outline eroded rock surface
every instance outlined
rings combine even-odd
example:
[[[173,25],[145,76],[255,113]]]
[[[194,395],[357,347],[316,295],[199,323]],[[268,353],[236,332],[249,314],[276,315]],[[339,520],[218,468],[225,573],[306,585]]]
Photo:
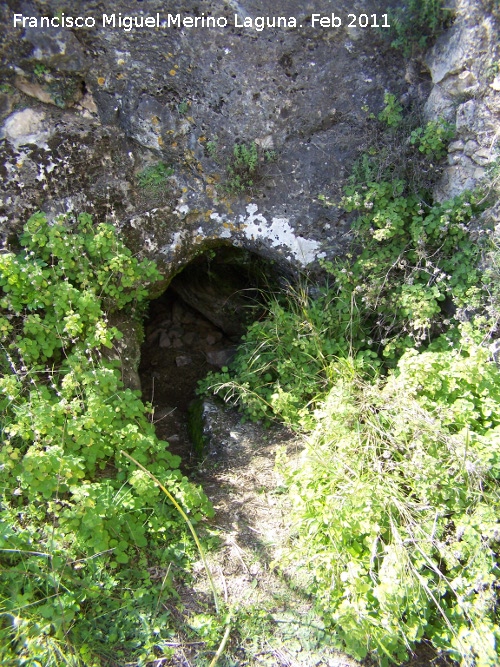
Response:
[[[486,175],[488,167],[498,158],[500,142],[500,87],[497,80],[500,53],[499,40],[499,14],[488,10],[488,3],[477,0],[459,0],[456,4],[457,17],[454,25],[440,37],[435,45],[427,55],[426,62],[434,84],[426,105],[426,111],[429,117],[435,118],[442,116],[456,126],[457,136],[449,148],[449,163],[436,190],[437,198],[444,200],[459,194],[466,189],[474,189]]]
[[[321,256],[334,256],[346,247],[349,222],[336,207],[323,207],[317,194],[338,195],[351,165],[368,140],[366,105],[375,111],[381,109],[385,90],[417,97],[425,88],[425,80],[405,84],[401,59],[375,29],[348,28],[348,13],[381,13],[380,3],[329,1],[322,9],[325,16],[334,14],[343,18],[342,28],[311,27],[311,12],[319,10],[312,2],[255,0],[237,3],[205,0],[175,3],[175,14],[227,18],[227,28],[148,28],[127,30],[102,24],[101,15],[167,16],[164,2],[87,2],[83,11],[79,3],[39,2],[2,4],[4,79],[11,87],[0,95],[0,119],[4,140],[1,159],[4,187],[1,215],[4,237],[38,208],[53,214],[68,210],[89,210],[99,218],[110,217],[124,230],[133,249],[158,259],[168,277],[216,238],[298,267],[313,264]],[[96,27],[65,29],[14,26],[14,12],[36,18],[61,13],[96,17]],[[258,163],[248,186],[235,188],[229,173],[235,144],[258,145]],[[297,28],[267,28],[261,31],[233,25],[260,16],[296,17]],[[141,179],[144,170],[160,163],[173,167],[174,174],[157,183]],[[18,113],[31,114],[27,128]]]

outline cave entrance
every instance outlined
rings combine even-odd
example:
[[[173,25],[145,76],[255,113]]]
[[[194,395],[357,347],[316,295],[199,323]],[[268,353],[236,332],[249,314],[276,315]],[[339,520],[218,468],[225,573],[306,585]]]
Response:
[[[205,251],[189,263],[171,282],[167,290],[158,298],[151,301],[145,323],[145,339],[141,349],[140,375],[143,399],[152,403],[154,410],[153,418],[158,437],[168,441],[172,452],[180,455],[186,467],[194,460],[194,450],[188,434],[188,409],[196,397],[197,383],[211,370],[217,370],[228,364],[234,354],[239,340],[250,323],[262,315],[265,294],[271,290],[276,282],[276,270],[273,264],[248,251],[230,246],[225,246]]]

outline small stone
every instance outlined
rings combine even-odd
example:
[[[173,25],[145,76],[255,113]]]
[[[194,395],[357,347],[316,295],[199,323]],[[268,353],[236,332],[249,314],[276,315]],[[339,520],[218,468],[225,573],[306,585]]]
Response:
[[[183,314],[182,317],[182,323],[185,324],[193,324],[195,323],[197,319],[195,314],[190,312],[186,310]]]
[[[457,110],[456,121],[456,128],[458,132],[462,130],[469,131],[472,126],[473,126],[475,117],[477,112],[477,105],[475,100],[469,100],[459,106]]]
[[[459,141],[454,141],[449,144],[448,148],[448,152],[450,153],[454,152],[461,151],[464,149],[464,144],[462,141],[458,140]]]
[[[91,115],[98,115],[98,108],[95,102],[93,97],[90,92],[86,92],[80,102],[80,106],[85,110]]]
[[[25,143],[37,143],[40,139],[44,141],[48,138],[49,134],[45,129],[44,125],[45,113],[43,112],[31,109],[23,109],[25,110],[17,111],[7,118],[0,133],[1,138],[5,137],[16,146]]]
[[[491,88],[496,91],[500,91],[500,75],[497,75],[493,81],[490,85]]]
[[[234,356],[235,352],[235,348],[229,348],[225,349],[212,351],[207,352],[206,356],[208,363],[217,367],[221,368],[229,363]]]
[[[255,139],[255,143],[259,146],[264,150],[274,149],[274,141],[272,135],[268,135],[263,137]]]
[[[488,164],[491,160],[491,155],[489,150],[485,148],[481,148],[472,155],[472,159],[475,163],[481,165],[479,166],[484,166]]]
[[[183,319],[185,312],[185,310],[177,301],[173,303],[172,308],[172,319],[174,323],[181,323]]]
[[[221,332],[213,332],[208,335],[205,340],[208,345],[214,345],[214,344],[222,339],[223,335]]]
[[[160,335],[159,343],[159,347],[162,348],[167,348],[171,347],[171,339],[165,331],[162,331]]]
[[[173,338],[181,338],[184,334],[184,330],[185,329],[180,326],[176,325],[171,327],[169,331],[169,335]]]
[[[196,338],[196,334],[193,332],[187,332],[182,338],[183,343],[188,346],[191,346],[194,342]]]
[[[161,332],[159,329],[155,329],[147,335],[146,339],[147,343],[151,344],[155,343],[158,338],[161,334]]]
[[[464,154],[470,157],[478,150],[479,146],[479,145],[476,141],[472,140],[468,140],[470,141],[467,141],[464,147]]]
[[[181,355],[177,357],[176,357],[175,361],[177,366],[180,367],[190,365],[192,362],[192,358],[186,355]]]

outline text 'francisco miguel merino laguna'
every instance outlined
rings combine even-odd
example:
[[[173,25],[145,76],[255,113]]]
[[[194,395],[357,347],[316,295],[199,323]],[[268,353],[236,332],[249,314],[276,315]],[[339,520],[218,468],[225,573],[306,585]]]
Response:
[[[92,16],[72,16],[61,13],[53,17],[44,16],[40,17],[28,16],[16,12],[13,16],[13,27],[32,28],[94,28],[99,24],[104,28],[118,28],[128,32],[133,29],[150,28],[224,28],[230,25],[239,28],[249,28],[260,32],[266,28],[292,28],[301,27],[295,17],[273,16],[241,17],[234,13],[232,24],[227,17],[197,16],[186,16],[168,13],[163,18],[158,12],[154,15],[124,15],[120,13],[102,14],[99,20]],[[360,27],[385,28],[389,27],[387,14],[378,15],[374,14],[349,14],[343,20],[340,16],[333,14],[329,15],[311,14],[311,27],[316,28],[338,28],[343,25]]]

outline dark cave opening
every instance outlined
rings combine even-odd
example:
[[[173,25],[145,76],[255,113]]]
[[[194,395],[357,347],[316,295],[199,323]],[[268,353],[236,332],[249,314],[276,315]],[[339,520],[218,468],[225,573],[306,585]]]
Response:
[[[169,442],[171,451],[181,456],[185,468],[196,462],[193,445],[189,438],[188,417],[190,405],[197,399],[196,391],[198,383],[210,371],[218,370],[229,363],[246,328],[263,314],[265,297],[277,282],[277,270],[273,264],[248,251],[230,245],[208,250],[198,256],[174,277],[166,291],[158,298],[150,302],[148,314],[144,323],[145,337],[141,350],[140,376],[143,400],[151,403],[154,408],[153,419],[158,437]]]

